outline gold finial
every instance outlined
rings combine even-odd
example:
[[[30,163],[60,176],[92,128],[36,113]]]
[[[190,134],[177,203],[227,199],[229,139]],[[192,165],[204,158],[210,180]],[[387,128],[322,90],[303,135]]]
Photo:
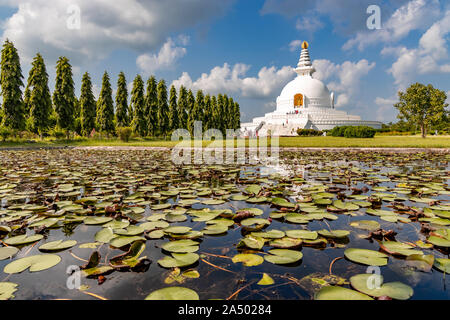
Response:
[[[307,41],[303,41],[302,45],[302,49],[308,49],[309,45]]]

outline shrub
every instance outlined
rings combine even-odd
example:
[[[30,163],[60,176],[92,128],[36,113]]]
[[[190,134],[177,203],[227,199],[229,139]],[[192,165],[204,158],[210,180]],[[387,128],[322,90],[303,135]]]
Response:
[[[121,127],[117,128],[117,133],[120,139],[125,142],[128,142],[131,136],[132,132],[132,128],[130,127]]]
[[[330,132],[330,135],[336,137],[357,138],[372,138],[375,136],[376,130],[370,127],[366,126],[340,126],[342,127],[337,127],[333,128]]]
[[[6,141],[7,139],[13,135],[13,131],[10,129],[6,127],[0,127],[0,136],[2,137],[2,141]]]
[[[323,134],[323,132],[318,130],[310,129],[303,129],[299,128],[298,130],[297,128],[297,134],[300,136],[322,136]]]
[[[51,136],[55,137],[57,139],[64,139],[62,138],[66,137],[66,132],[63,130],[56,128],[53,129],[49,131],[51,132],[49,132]]]

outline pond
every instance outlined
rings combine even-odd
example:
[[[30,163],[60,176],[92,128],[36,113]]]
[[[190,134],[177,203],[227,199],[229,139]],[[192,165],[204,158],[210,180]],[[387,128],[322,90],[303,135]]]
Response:
[[[449,299],[450,242],[449,153],[412,153],[292,151],[281,151],[279,166],[247,165],[174,165],[169,151],[137,150],[48,149],[50,150],[0,151],[0,240],[0,299],[203,299],[271,300],[276,299]]]

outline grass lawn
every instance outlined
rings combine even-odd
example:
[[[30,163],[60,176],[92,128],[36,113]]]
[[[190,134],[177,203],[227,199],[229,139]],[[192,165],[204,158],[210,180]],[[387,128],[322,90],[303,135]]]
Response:
[[[450,136],[437,136],[439,137],[430,136],[424,139],[419,136],[376,136],[370,139],[354,138],[326,137],[281,137],[279,140],[280,147],[315,147],[319,148],[330,147],[358,147],[369,148],[373,147],[396,148],[450,148]],[[133,139],[127,143],[117,139],[105,139],[101,140],[85,139],[80,139],[76,140],[48,140],[29,142],[31,141],[12,141],[0,142],[0,148],[23,147],[59,147],[68,146],[72,147],[81,146],[131,146],[154,147],[166,147],[170,148],[175,146],[180,142],[172,141],[137,139]],[[202,146],[217,146],[217,142],[213,145],[208,141],[204,141]],[[250,142],[246,140],[246,146]]]

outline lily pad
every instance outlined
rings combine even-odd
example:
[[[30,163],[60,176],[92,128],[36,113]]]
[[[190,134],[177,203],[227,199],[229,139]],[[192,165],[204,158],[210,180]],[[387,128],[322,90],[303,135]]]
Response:
[[[252,266],[256,266],[262,264],[264,260],[261,256],[254,254],[236,254],[232,259],[233,262],[235,263],[239,263],[239,262],[243,263],[244,266],[248,266],[248,267]]]
[[[264,258],[265,260],[274,264],[288,264],[296,262],[302,259],[303,255],[301,252],[293,250],[285,249],[273,249],[268,251],[269,255],[265,255]]]
[[[370,266],[382,266],[387,265],[388,259],[388,255],[377,251],[366,249],[350,248],[343,251],[346,258],[354,262]]]
[[[34,234],[36,235],[29,236],[25,235],[21,235],[12,237],[5,240],[3,241],[8,245],[21,245],[30,243],[38,241],[42,239],[43,237],[43,235],[39,234]]]
[[[11,246],[9,247],[0,247],[0,261],[3,260],[11,258],[19,251],[17,248]]]
[[[36,272],[48,269],[58,264],[61,260],[60,256],[53,254],[43,254],[41,255],[35,255],[17,259],[5,266],[4,271],[6,273],[12,274],[15,273],[20,273],[27,269],[31,272]]]
[[[350,278],[350,282],[353,288],[357,290],[370,296],[376,297],[387,296],[393,299],[400,300],[407,300],[412,296],[414,291],[411,287],[400,282],[392,282],[383,284],[383,278],[381,275],[373,274],[360,274]]]
[[[303,230],[287,230],[286,233],[287,236],[291,238],[301,239],[306,240],[313,240],[317,239],[318,235],[319,234],[315,231]]]
[[[314,300],[374,300],[369,296],[364,294],[357,291],[342,287],[336,286],[325,286],[315,294]]]
[[[350,223],[350,226],[360,229],[366,230],[369,231],[374,231],[380,229],[380,225],[377,221],[371,220],[361,220],[357,221],[354,221]]]
[[[168,287],[170,288],[165,288],[154,291],[145,298],[145,300],[199,300],[199,296],[194,290],[182,287]]]
[[[162,245],[161,248],[165,250],[170,252],[181,253],[190,253],[198,251],[199,247],[199,243],[198,242],[187,239],[183,240],[181,240],[171,241]]]
[[[275,283],[275,281],[266,273],[264,273],[261,279],[261,280],[256,284],[265,286],[267,285],[271,285]]]
[[[12,299],[16,296],[12,295],[18,290],[17,288],[18,284],[10,282],[0,282],[0,300],[5,300]]]
[[[65,250],[70,248],[76,245],[78,241],[72,240],[68,240],[64,241],[62,240],[59,240],[50,242],[44,244],[39,247],[39,250],[43,252],[47,252]]]
[[[329,231],[329,230],[324,229],[322,230],[317,231],[319,235],[320,235],[327,238],[343,238],[347,237],[350,233],[348,230],[333,230]]]

